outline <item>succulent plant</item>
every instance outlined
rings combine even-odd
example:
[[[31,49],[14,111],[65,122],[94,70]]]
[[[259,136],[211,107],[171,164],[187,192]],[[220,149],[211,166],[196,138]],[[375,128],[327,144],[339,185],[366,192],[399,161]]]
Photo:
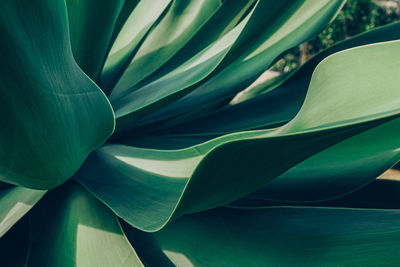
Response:
[[[230,101],[263,74],[283,52],[315,36],[333,19],[344,4],[344,0],[141,0],[3,0],[0,10],[0,123],[0,236],[1,266],[265,266],[392,265],[399,262],[400,230],[396,223],[400,216],[397,206],[399,185],[395,180],[375,179],[400,160],[399,77],[400,24],[396,23],[369,31],[342,42],[316,55],[296,71],[266,81],[236,102]]]

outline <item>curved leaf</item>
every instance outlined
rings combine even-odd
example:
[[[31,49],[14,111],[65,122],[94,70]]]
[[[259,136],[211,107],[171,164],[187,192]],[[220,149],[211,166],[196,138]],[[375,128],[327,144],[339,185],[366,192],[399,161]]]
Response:
[[[49,193],[33,211],[30,215],[30,246],[27,264],[29,266],[75,266],[79,267],[102,266],[106,267],[111,266],[143,266],[137,256],[135,252],[124,235],[116,217],[105,207],[82,188],[78,185],[71,183]],[[51,212],[51,216],[47,215]]]
[[[46,192],[47,191],[41,190],[35,190],[27,188],[21,187],[10,187],[12,188],[1,190],[0,193],[0,238],[20,219],[37,203]]]
[[[114,27],[125,0],[66,0],[68,11],[69,24],[72,48],[75,58],[79,65],[91,79],[97,80],[105,58]]]
[[[323,51],[312,58],[301,67],[286,77],[286,80],[279,86],[265,94],[244,102],[230,106],[228,106],[186,123],[176,125],[170,122],[163,124],[162,128],[158,127],[149,130],[150,132],[156,134],[164,133],[169,135],[176,134],[184,135],[192,134],[194,139],[199,134],[216,135],[225,134],[236,131],[241,131],[269,127],[275,127],[285,123],[292,119],[297,113],[303,103],[314,69],[323,59],[336,52],[357,46],[386,41],[400,39],[400,22],[395,23],[374,29],[339,43]]]
[[[398,193],[400,189],[400,185],[399,181],[386,178],[378,178],[355,191],[337,198],[324,201],[313,202],[305,204],[308,206],[325,207],[358,208],[389,209],[399,209],[400,207],[399,203],[400,197]],[[251,194],[228,205],[231,207],[249,207],[288,206],[286,205],[295,206],[302,206],[306,203],[299,202],[278,201],[265,199],[261,194]],[[358,176],[354,175],[353,178]]]
[[[310,38],[320,31],[336,14],[344,2],[340,0],[334,1],[311,1],[293,1],[289,4],[284,1],[274,2],[266,0],[257,2],[252,17],[232,50],[209,78],[191,92],[158,112],[154,113],[139,124],[148,123],[173,118],[172,122],[176,123],[195,118],[206,111],[219,105],[218,103],[231,98],[237,93],[253,82],[273,61],[277,56],[287,49],[296,45]]]
[[[171,1],[169,0],[159,0],[157,1],[140,1],[133,7],[129,6],[128,10],[132,9],[129,15],[125,14],[126,18],[124,22],[120,22],[121,27],[118,33],[114,33],[115,37],[108,54],[100,78],[100,83],[102,88],[108,94],[120,77],[126,66],[138,50],[141,44],[155,22],[160,18],[167,8]]]
[[[88,154],[103,143],[112,133],[114,126],[114,115],[109,102],[102,92],[80,69],[73,58],[68,32],[68,22],[65,1],[60,0],[20,1],[8,0],[3,3],[0,12],[0,41],[2,45],[0,52],[1,59],[0,66],[0,122],[2,129],[0,133],[0,181],[35,188],[46,189],[60,184],[73,175],[83,162]]]
[[[400,140],[398,139],[397,130],[400,129],[400,119],[395,119],[337,144],[313,156],[297,165],[263,187],[259,190],[251,194],[251,197],[261,198],[291,202],[301,202],[320,201],[325,199],[334,198],[354,190],[370,182],[395,164],[400,160]]]
[[[167,74],[186,62],[188,60],[207,47],[230,31],[242,21],[252,9],[256,0],[237,0],[235,1],[222,1],[221,5],[191,39],[169,60],[159,69],[134,86],[131,90],[135,90]]]
[[[397,222],[400,216],[400,210],[355,209],[292,207],[245,209],[231,209],[225,208],[183,217],[159,232],[145,235],[141,238],[132,239],[137,244],[147,245],[147,250],[158,250],[176,266],[328,266],[368,266],[395,265],[400,261],[400,257],[397,251],[400,244],[400,228]],[[127,228],[127,232],[134,230]]]
[[[396,41],[360,47],[341,52],[327,58],[319,65],[314,73],[304,104],[295,118],[287,124],[276,129],[246,132],[228,135],[185,149],[168,151],[145,149],[115,145],[107,145],[91,156],[75,178],[126,221],[138,228],[148,231],[154,231],[161,228],[171,220],[183,214],[217,207],[251,192],[277,177],[292,167],[335,144],[371,129],[375,130],[374,134],[383,134],[379,126],[385,127],[385,123],[397,124],[398,120],[390,121],[399,115],[398,101],[400,97],[395,77],[399,77],[399,70],[394,67],[400,46],[400,41]],[[387,143],[383,142],[371,147],[365,147],[362,153],[367,163],[370,153],[382,152],[382,159],[372,169],[371,173],[381,170],[385,166],[390,167],[398,158],[395,140],[392,135]],[[365,58],[371,59],[373,63],[367,66],[363,63]],[[352,165],[353,157],[349,155],[347,164]],[[365,142],[364,136],[355,142]],[[366,182],[362,180],[354,189]],[[113,189],[108,185],[113,183]]]
[[[183,88],[184,90],[199,81],[213,71],[223,59],[239,36],[251,16],[251,11],[238,25],[219,39],[214,42],[181,65],[169,73],[154,81],[130,93],[123,97],[112,102],[113,106],[116,111],[116,117],[120,118],[118,122],[116,132],[129,128],[133,121],[137,120],[137,117],[143,117],[143,110],[147,109],[144,114],[150,113],[148,111],[153,111],[154,107],[159,108],[158,105],[164,105],[165,100],[181,93]]]
[[[172,2],[170,9],[160,21],[151,31],[143,42],[124,72],[116,85],[110,94],[110,99],[113,100],[127,93],[127,90],[162,66],[165,63],[180,49],[187,43],[190,39],[212,15],[221,4],[221,0],[200,0],[196,1],[176,0]]]

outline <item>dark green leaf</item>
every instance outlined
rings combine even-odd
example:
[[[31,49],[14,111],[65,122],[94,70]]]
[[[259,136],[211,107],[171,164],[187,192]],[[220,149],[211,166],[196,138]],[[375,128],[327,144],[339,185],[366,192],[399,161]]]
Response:
[[[100,89],[83,73],[74,60],[70,45],[66,7],[65,0],[43,0],[37,1],[7,0],[2,5],[0,11],[0,42],[2,46],[0,52],[0,103],[0,147],[0,181],[35,188],[46,189],[60,184],[73,175],[91,151],[103,144],[113,131],[114,125],[114,115],[109,102]]]
[[[12,187],[0,191],[0,238],[23,216],[37,203],[46,192],[47,191],[41,190],[35,190],[27,188],[21,187]]]
[[[74,56],[79,65],[89,77],[96,81],[99,77],[100,72],[105,59],[106,54],[116,21],[121,10],[125,0],[66,0],[68,11],[68,16],[70,29],[71,43]]]
[[[400,256],[397,252],[400,245],[400,228],[398,224],[400,211],[396,210],[323,208],[292,207],[275,208],[243,209],[218,209],[213,211],[187,216],[178,220],[162,231],[134,240],[136,244],[151,241],[148,250],[161,250],[175,266],[395,266],[400,260]]]

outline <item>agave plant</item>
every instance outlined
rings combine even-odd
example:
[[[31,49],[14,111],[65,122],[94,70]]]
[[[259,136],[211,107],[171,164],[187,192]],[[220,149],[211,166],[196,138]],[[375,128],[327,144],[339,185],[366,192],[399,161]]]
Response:
[[[400,261],[397,251],[400,246],[400,212],[395,209],[400,188],[396,181],[375,178],[400,160],[400,118],[399,98],[400,24],[396,23],[364,33],[321,52],[296,71],[264,82],[235,103],[230,102],[234,96],[254,82],[285,51],[315,36],[332,20],[343,5],[345,0],[141,0],[3,0],[0,10],[0,88],[1,92],[0,171],[0,236],[1,266],[265,266],[390,265]]]

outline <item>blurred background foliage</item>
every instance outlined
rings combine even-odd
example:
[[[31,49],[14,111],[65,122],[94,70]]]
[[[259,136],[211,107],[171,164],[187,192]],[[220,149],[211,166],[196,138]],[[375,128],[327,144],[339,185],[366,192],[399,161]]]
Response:
[[[320,51],[329,47],[340,41],[347,39],[360,33],[374,28],[380,26],[391,23],[400,19],[400,0],[348,0],[343,8],[335,19],[326,29],[313,39],[284,53],[271,69],[272,71],[283,72],[288,72],[300,66],[311,57]]]

